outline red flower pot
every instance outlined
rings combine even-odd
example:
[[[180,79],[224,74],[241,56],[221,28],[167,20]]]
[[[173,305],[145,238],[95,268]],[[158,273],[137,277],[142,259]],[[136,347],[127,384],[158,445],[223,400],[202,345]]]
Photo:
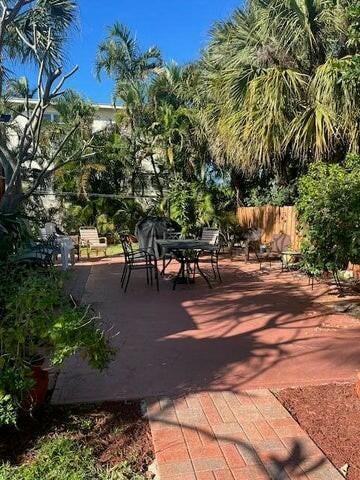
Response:
[[[48,371],[43,369],[38,365],[34,365],[31,367],[32,371],[32,375],[35,382],[34,386],[30,390],[24,402],[25,408],[35,408],[41,406],[45,401],[49,383],[49,375]]]

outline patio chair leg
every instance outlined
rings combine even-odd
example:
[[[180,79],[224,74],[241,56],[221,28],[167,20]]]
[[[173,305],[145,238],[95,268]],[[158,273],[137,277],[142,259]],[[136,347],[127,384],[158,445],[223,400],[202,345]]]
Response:
[[[217,258],[216,265],[216,269],[218,277],[219,282],[222,283],[222,279],[220,273],[218,262],[218,260]]]
[[[156,263],[154,267],[155,278],[157,290],[158,293],[159,291],[159,274]]]
[[[128,273],[126,282],[124,292],[125,294],[127,291],[127,289],[129,284],[131,273],[131,267],[128,268]]]
[[[149,270],[147,265],[146,270],[146,280],[148,286],[149,284]]]
[[[128,265],[124,264],[123,271],[122,270],[121,284],[121,288],[123,288],[124,284],[125,277],[126,277],[127,270],[127,266]]]
[[[199,262],[196,262],[196,265],[200,274],[206,282],[209,288],[212,289],[212,288],[211,284],[209,280],[202,270],[201,269],[199,265]]]
[[[149,268],[146,269],[149,270],[150,281],[150,285],[153,286],[153,268],[152,264],[149,264]]]
[[[213,260],[211,260],[211,264],[213,272],[214,280],[218,279],[217,278],[217,273],[215,269],[215,266]]]

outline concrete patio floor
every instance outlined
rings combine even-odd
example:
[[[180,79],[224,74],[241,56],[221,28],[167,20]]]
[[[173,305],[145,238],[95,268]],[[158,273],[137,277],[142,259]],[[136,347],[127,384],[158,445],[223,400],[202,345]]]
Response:
[[[353,380],[360,365],[360,330],[327,330],[318,328],[324,320],[332,315],[325,312],[315,299],[323,293],[323,288],[316,285],[313,293],[304,279],[296,279],[292,273],[281,273],[275,266],[270,272],[260,273],[258,264],[222,260],[223,283],[210,290],[200,277],[194,285],[179,285],[174,293],[169,281],[161,280],[160,293],[146,285],[143,272],[135,272],[126,295],[120,288],[122,264],[119,258],[79,263],[76,268],[75,289],[85,303],[92,303],[101,314],[106,328],[117,351],[116,358],[105,372],[92,371],[80,358],[69,359],[59,376],[52,399],[53,403],[69,403],[142,398],[165,396],[179,397],[191,392],[209,392],[224,391],[237,393],[253,388],[269,388]]]

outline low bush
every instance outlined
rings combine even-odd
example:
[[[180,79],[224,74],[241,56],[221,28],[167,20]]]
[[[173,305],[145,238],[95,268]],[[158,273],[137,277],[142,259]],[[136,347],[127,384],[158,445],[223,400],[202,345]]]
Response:
[[[64,277],[62,273],[54,270],[45,273],[7,267],[3,269],[0,276],[0,424],[15,424],[18,410],[22,407],[27,394],[33,385],[32,361],[41,354],[49,358],[52,365],[61,365],[64,360],[75,353],[79,353],[94,368],[101,370],[105,368],[111,360],[113,353],[103,332],[97,324],[99,319],[88,306],[77,306],[64,292]]]
[[[302,177],[299,182],[299,198],[297,205],[300,223],[304,234],[303,249],[305,269],[314,274],[325,271],[335,271],[346,268],[349,261],[353,263],[360,263],[360,157],[356,155],[349,155],[344,165],[334,164],[328,164],[320,162],[312,165],[308,174]]]

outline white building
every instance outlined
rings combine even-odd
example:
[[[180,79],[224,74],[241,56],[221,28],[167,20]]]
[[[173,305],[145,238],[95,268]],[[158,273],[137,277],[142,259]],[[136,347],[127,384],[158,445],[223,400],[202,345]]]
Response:
[[[93,132],[104,130],[115,123],[115,115],[123,107],[114,107],[114,105],[108,104],[97,104],[95,103],[91,105],[94,107],[95,111],[92,128]],[[13,122],[14,130],[12,134],[10,134],[10,143],[15,147],[18,141],[18,137],[16,130],[23,125],[24,125],[26,120],[19,115],[13,120],[14,115],[11,115],[7,121]],[[55,109],[57,105],[53,104],[48,106],[44,115],[45,120],[53,122],[61,121],[59,112]],[[50,191],[48,186],[46,194],[42,197],[44,205],[48,208],[56,207],[58,203],[56,196]],[[146,157],[142,162],[142,171],[148,176],[152,176],[153,172],[151,161]],[[24,104],[24,99],[20,98],[13,98],[9,101],[14,105],[20,106]],[[147,189],[146,194],[151,195],[155,194],[154,190],[150,185]],[[30,107],[38,102],[34,99],[30,99],[29,101]],[[0,193],[2,189],[2,185],[0,185]],[[1,171],[0,173],[0,182],[1,180]]]
[[[95,108],[95,113],[93,123],[93,132],[103,130],[107,127],[112,125],[115,121],[115,115],[118,110],[123,107],[115,107],[110,104],[97,104],[95,103],[91,105]],[[44,116],[45,120],[50,121],[60,121],[60,115],[56,108],[54,103],[47,108]],[[18,98],[12,98],[9,102],[15,105],[24,105],[24,99]],[[29,103],[30,105],[34,105],[38,102],[34,99],[30,99]],[[23,120],[19,117],[18,116],[17,121],[20,125]]]

